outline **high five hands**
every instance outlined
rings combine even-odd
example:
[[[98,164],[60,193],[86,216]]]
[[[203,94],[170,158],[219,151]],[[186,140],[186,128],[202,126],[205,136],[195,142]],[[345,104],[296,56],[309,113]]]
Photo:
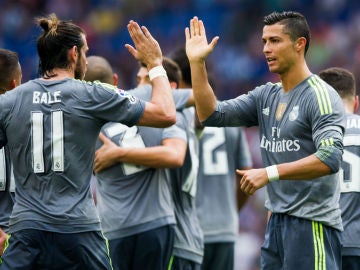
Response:
[[[205,28],[203,22],[195,16],[190,21],[190,28],[186,27],[185,31],[186,43],[186,51],[188,58],[190,62],[204,62],[207,56],[211,53],[215,47],[219,38],[218,36],[214,37],[210,43],[208,44],[206,36]]]

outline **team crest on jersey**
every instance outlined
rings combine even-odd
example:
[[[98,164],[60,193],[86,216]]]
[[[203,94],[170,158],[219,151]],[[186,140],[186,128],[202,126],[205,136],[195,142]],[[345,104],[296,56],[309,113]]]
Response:
[[[298,118],[299,112],[299,106],[294,106],[292,110],[289,115],[289,119],[290,121],[294,121]]]
[[[280,121],[278,120],[282,119],[284,113],[286,109],[287,105],[286,103],[279,103],[276,111],[276,120]]]
[[[134,104],[135,102],[136,104],[136,97],[135,97],[132,95],[128,93],[122,89],[118,89],[118,91],[117,91],[119,95],[125,97],[129,99],[130,103]]]

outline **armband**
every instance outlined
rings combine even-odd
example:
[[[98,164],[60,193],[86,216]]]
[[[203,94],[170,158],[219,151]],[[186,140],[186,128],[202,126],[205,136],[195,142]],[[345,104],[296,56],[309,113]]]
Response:
[[[167,78],[167,74],[165,68],[164,70],[163,66],[158,66],[154,67],[150,69],[148,75],[149,73],[149,78],[151,82],[154,78],[158,77],[163,76]]]
[[[273,166],[269,166],[265,168],[266,170],[269,182],[271,182],[279,180],[279,172],[278,174],[277,166],[275,165],[271,165]]]

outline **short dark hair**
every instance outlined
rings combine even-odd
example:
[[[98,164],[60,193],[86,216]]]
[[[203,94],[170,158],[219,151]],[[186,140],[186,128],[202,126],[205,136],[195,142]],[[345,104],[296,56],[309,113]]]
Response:
[[[167,57],[163,57],[163,61],[162,63],[165,70],[166,70],[169,81],[170,82],[175,82],[179,88],[179,84],[182,76],[181,71],[179,65],[173,60]]]
[[[172,59],[179,65],[181,72],[183,81],[190,86],[192,85],[191,76],[191,72],[190,65],[186,52],[185,48],[182,47],[177,49],[170,54],[171,59]]]
[[[81,34],[85,34],[84,30],[70,21],[60,21],[54,13],[46,17],[36,18],[37,23],[43,30],[37,40],[37,49],[40,60],[39,65],[39,70],[40,76],[52,77],[55,75],[51,72],[55,68],[67,68],[69,65],[68,54],[68,50],[75,46],[77,46],[80,51],[84,44]]]
[[[20,71],[19,66],[19,61],[18,54],[15,52],[10,50],[4,49],[0,49],[0,91],[5,91],[10,90],[10,84],[13,79],[17,76],[18,76]]]
[[[318,76],[330,85],[339,93],[340,97],[344,99],[348,99],[352,100],[355,96],[356,94],[356,84],[355,79],[353,73],[346,69],[338,67],[332,67],[320,71]]]
[[[175,82],[179,86],[180,81],[182,77],[181,71],[179,65],[169,57],[163,57],[163,59],[162,64],[167,74],[167,75],[169,82]],[[145,67],[146,69],[147,65],[145,63],[141,62],[140,63],[140,67]]]
[[[280,13],[278,12],[274,12],[264,17],[263,21],[265,25],[272,25],[278,23],[284,26],[284,33],[289,35],[291,40],[294,41],[303,36],[306,40],[306,42],[304,54],[306,55],[309,47],[311,38],[310,34],[310,30],[307,22],[305,17],[301,13],[293,11],[284,11]]]
[[[114,74],[112,68],[110,64],[104,57],[98,56],[91,56],[87,57],[87,68],[84,79],[86,81],[99,81],[104,83],[113,84],[113,76]]]

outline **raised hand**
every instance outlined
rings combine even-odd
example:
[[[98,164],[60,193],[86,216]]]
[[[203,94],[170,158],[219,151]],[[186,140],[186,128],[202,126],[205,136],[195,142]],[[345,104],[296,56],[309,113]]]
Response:
[[[152,36],[148,30],[145,26],[140,27],[137,22],[132,20],[127,24],[128,31],[134,43],[135,48],[129,44],[125,44],[125,46],[129,51],[137,60],[146,64],[148,69],[150,69],[155,66],[162,65],[162,54],[161,49],[158,43]]]
[[[213,50],[215,47],[219,38],[218,36],[214,37],[210,43],[208,44],[206,36],[205,28],[203,22],[196,17],[190,20],[190,30],[187,26],[185,30],[186,44],[186,51],[188,58],[190,62],[195,61],[204,61]]]

